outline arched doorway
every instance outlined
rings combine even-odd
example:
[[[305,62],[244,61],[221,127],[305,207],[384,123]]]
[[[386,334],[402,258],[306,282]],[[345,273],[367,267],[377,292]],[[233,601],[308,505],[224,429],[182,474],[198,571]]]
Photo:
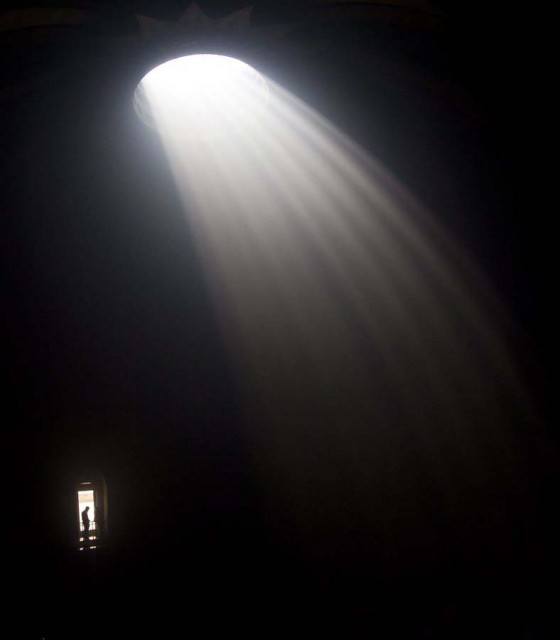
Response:
[[[108,506],[107,501],[107,487],[105,479],[101,473],[96,471],[82,477],[75,485],[76,523],[79,550],[91,550],[96,549],[106,544],[108,530],[107,521]]]

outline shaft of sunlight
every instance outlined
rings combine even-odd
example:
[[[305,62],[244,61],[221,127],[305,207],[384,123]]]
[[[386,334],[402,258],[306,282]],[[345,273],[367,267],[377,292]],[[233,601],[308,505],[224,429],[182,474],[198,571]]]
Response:
[[[524,412],[523,390],[502,335],[505,323],[493,304],[487,285],[460,250],[402,187],[372,158],[308,106],[240,61],[216,56],[191,56],[168,63],[147,74],[136,93],[136,107],[157,129],[170,162],[230,351],[269,491],[304,523],[307,506],[320,511],[324,495],[339,495],[361,513],[360,518],[374,527],[372,514],[379,508],[401,517],[384,491],[392,473],[403,501],[402,483],[423,483],[429,475],[442,504],[453,505],[457,483],[482,492],[490,477],[505,477],[520,461],[507,427],[511,412]],[[356,495],[378,495],[365,515]],[[325,519],[334,529],[345,524],[330,513]],[[416,536],[430,536],[430,522]]]

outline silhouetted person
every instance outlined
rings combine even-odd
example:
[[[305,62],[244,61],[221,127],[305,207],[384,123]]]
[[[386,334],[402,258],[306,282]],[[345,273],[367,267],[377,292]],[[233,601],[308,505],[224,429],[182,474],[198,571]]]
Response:
[[[87,540],[89,536],[90,521],[88,513],[89,510],[89,506],[86,506],[84,510],[81,513],[82,521],[84,529],[84,539]]]

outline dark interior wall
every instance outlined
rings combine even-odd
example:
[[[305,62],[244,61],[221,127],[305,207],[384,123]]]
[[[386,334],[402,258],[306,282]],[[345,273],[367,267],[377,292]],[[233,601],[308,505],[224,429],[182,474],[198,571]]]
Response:
[[[317,564],[315,550],[293,546],[291,522],[264,521],[261,493],[234,390],[232,375],[181,209],[156,138],[134,119],[128,95],[151,56],[139,47],[92,39],[72,50],[71,65],[59,65],[56,79],[1,105],[7,136],[2,151],[3,332],[6,338],[6,413],[12,420],[3,440],[7,451],[9,531],[11,535],[10,582],[40,605],[34,627],[56,629],[61,622],[57,602],[76,604],[103,591],[109,608],[126,621],[130,598],[160,611],[184,597],[196,608],[243,611],[245,597],[272,620],[288,597],[290,610],[284,621],[301,609],[310,615],[326,602],[362,621],[385,600],[407,602],[405,609],[420,626],[423,615],[414,609],[419,584],[428,584],[435,595],[425,614],[442,620],[442,606],[460,607],[461,593],[468,592],[471,604],[485,598],[478,584],[508,584],[522,602],[529,601],[510,585],[534,575],[547,560],[546,510],[554,496],[552,465],[555,441],[550,431],[518,435],[520,446],[526,436],[532,485],[494,532],[481,525],[468,546],[459,552],[448,542],[462,525],[451,513],[425,548],[414,547],[414,535],[393,542],[390,555],[372,545],[351,555],[352,534],[328,539],[329,559]],[[521,169],[510,154],[517,112],[504,109],[508,101],[493,84],[496,62],[487,24],[480,27],[485,39],[471,58],[463,28],[440,35],[407,33],[373,24],[306,24],[263,56],[264,70],[311,104],[371,151],[437,214],[442,224],[461,238],[497,286],[520,323],[520,348],[540,394],[548,336],[538,313],[544,265],[533,260],[537,238],[520,223],[528,188],[520,188]],[[70,489],[78,468],[99,467],[108,481],[112,556],[85,561],[70,553],[65,525],[74,515]],[[525,519],[515,545],[505,527],[516,526],[515,518]],[[545,467],[534,443],[545,441],[549,456]],[[483,520],[490,501],[468,507]],[[422,504],[417,522],[431,520],[430,505]],[[386,521],[381,529],[388,539],[400,525]],[[184,591],[160,587],[178,581],[187,585]],[[337,546],[353,562],[336,561]],[[495,561],[500,541],[505,539],[500,562]],[[329,531],[328,523],[318,523],[317,531]],[[441,596],[450,583],[454,596]],[[409,503],[417,496],[409,486]]]

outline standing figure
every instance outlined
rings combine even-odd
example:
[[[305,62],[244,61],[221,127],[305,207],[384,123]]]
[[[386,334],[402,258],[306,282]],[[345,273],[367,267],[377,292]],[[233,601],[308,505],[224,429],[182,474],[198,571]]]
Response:
[[[83,533],[84,539],[85,540],[87,540],[89,536],[90,521],[88,513],[89,509],[89,506],[86,506],[84,510],[81,513],[82,521],[84,529]]]

